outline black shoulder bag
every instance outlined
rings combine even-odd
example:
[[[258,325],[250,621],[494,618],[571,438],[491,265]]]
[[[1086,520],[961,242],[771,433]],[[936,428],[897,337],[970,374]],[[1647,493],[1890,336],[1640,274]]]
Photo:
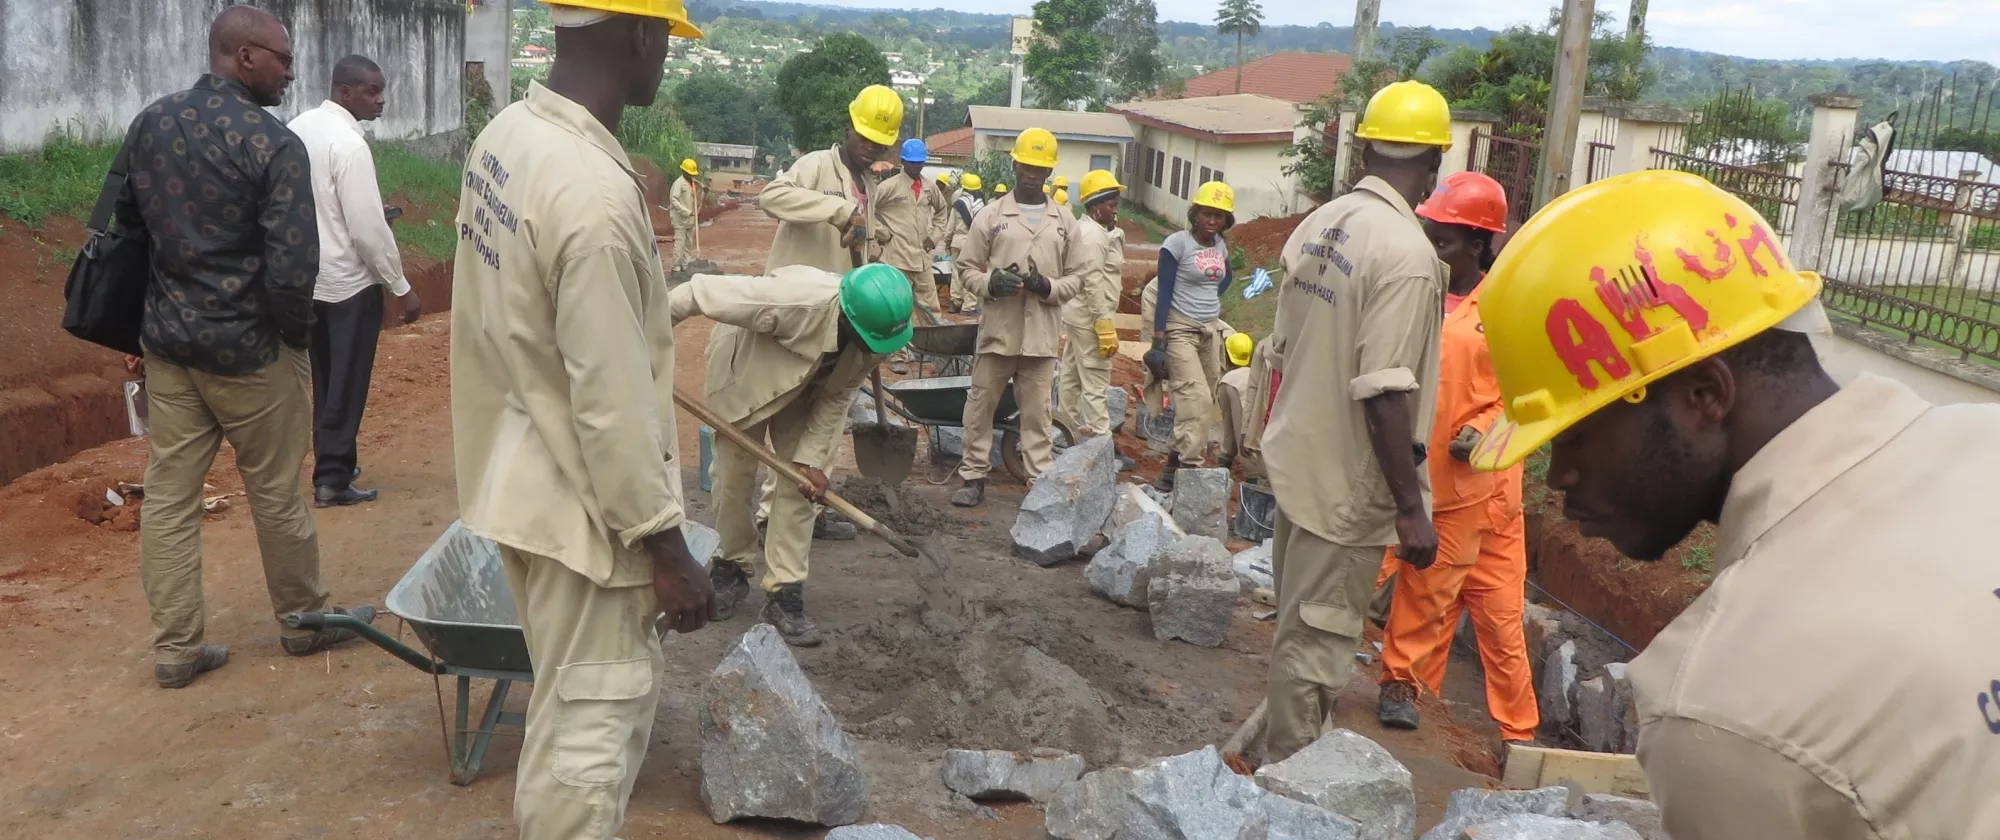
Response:
[[[75,337],[130,355],[143,356],[140,337],[147,289],[151,274],[148,236],[143,227],[128,231],[114,219],[116,205],[127,186],[129,166],[128,149],[122,148],[110,168],[89,223],[89,238],[79,253],[65,285],[66,305],[61,326]]]

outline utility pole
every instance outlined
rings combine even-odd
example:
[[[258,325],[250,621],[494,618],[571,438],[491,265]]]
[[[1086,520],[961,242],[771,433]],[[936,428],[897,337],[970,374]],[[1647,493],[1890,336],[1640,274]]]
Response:
[[[1358,63],[1370,60],[1374,57],[1374,50],[1381,0],[1356,0],[1351,49],[1353,62]]]
[[[925,113],[927,102],[926,92],[927,88],[927,77],[920,80],[917,100],[916,135],[918,139],[925,137]]]
[[[1636,46],[1644,42],[1648,6],[1648,0],[1631,0],[1626,32],[1627,41]]]
[[[1547,121],[1542,140],[1542,152],[1532,208],[1537,210],[1570,189],[1570,178],[1578,131],[1584,90],[1588,75],[1588,54],[1594,22],[1595,0],[1565,0],[1559,38],[1559,48],[1547,113]]]

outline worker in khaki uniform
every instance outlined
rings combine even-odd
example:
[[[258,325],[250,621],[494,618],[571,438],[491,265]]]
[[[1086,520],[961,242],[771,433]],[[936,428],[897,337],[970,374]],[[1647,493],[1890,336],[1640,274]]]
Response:
[[[1415,212],[1423,219],[1439,258],[1449,267],[1435,415],[1430,438],[1428,467],[1439,548],[1437,562],[1426,570],[1404,570],[1394,556],[1385,551],[1376,584],[1394,591],[1383,637],[1378,720],[1390,728],[1416,729],[1420,722],[1415,700],[1419,686],[1438,694],[1460,615],[1470,608],[1484,672],[1488,710],[1499,724],[1504,742],[1532,742],[1540,721],[1523,629],[1526,564],[1521,517],[1519,471],[1497,474],[1478,471],[1468,463],[1473,445],[1501,415],[1502,408],[1480,316],[1481,279],[1494,260],[1493,237],[1506,229],[1507,205],[1502,185],[1482,173],[1462,172],[1449,176]],[[1503,501],[1501,482],[1511,483]]]
[[[1246,455],[1245,438],[1249,428],[1251,371],[1249,366],[1254,352],[1254,339],[1246,333],[1232,333],[1224,342],[1225,357],[1229,368],[1217,380],[1215,400],[1219,411],[1221,438],[1218,465],[1224,468],[1232,467],[1241,455]]]
[[[895,143],[903,115],[903,99],[886,85],[872,85],[863,89],[849,105],[850,129],[841,144],[802,155],[789,170],[772,181],[760,195],[759,206],[780,224],[766,259],[766,271],[789,265],[805,265],[839,275],[864,263],[872,231],[876,226],[877,180],[868,171]],[[858,535],[854,526],[819,508],[815,521],[814,539],[852,540]],[[775,476],[767,475],[761,490],[760,519],[768,521],[771,500],[778,494]]]
[[[1187,211],[1188,227],[1169,236],[1160,248],[1152,320],[1151,347],[1142,359],[1153,380],[1164,382],[1174,401],[1174,448],[1155,486],[1171,492],[1178,469],[1204,467],[1211,432],[1216,423],[1215,388],[1220,376],[1224,324],[1221,320],[1221,295],[1227,291],[1233,278],[1226,233],[1234,224],[1233,190],[1222,182],[1206,182],[1198,188]]]
[[[945,242],[953,263],[952,268],[953,280],[950,291],[949,309],[954,313],[971,310],[976,307],[976,301],[967,294],[962,265],[960,258],[971,223],[987,203],[983,195],[983,181],[977,173],[966,172],[961,177],[961,188],[949,211]]]
[[[762,616],[793,646],[813,646],[822,642],[818,630],[804,614],[803,585],[807,578],[814,502],[822,499],[828,483],[825,473],[838,449],[851,397],[884,356],[906,345],[911,334],[912,299],[907,279],[889,265],[871,264],[838,276],[809,266],[781,266],[765,276],[696,275],[669,295],[670,316],[676,324],[698,314],[717,321],[708,343],[705,403],[721,417],[799,467],[812,483],[795,494],[781,489],[772,493],[761,585],[768,597]],[[717,443],[714,493],[721,546],[709,573],[716,595],[712,619],[726,620],[747,594],[758,547],[750,497],[759,464],[751,454],[724,440]]]
[[[1716,522],[1713,583],[1630,664],[1639,720],[1638,757],[1667,833],[1678,840],[1833,840],[2000,837],[2000,649],[2000,579],[1992,557],[2000,532],[1987,491],[2000,467],[2000,407],[1984,404],[1933,406],[1896,381],[1865,374],[1841,388],[1821,367],[1809,333],[1827,331],[1818,276],[1794,269],[1769,223],[1747,203],[1692,174],[1648,170],[1595,182],[1554,200],[1516,233],[1488,279],[1481,310],[1507,416],[1478,443],[1472,462],[1485,469],[1508,468],[1549,444],[1548,482],[1584,535],[1607,539],[1629,558],[1656,561],[1704,521]]]
[[[697,179],[699,172],[698,164],[690,158],[682,161],[679,166],[681,177],[675,179],[669,193],[669,209],[674,238],[673,269],[678,271],[699,258],[698,232],[700,204]]]
[[[913,138],[904,142],[899,153],[901,168],[876,187],[880,203],[877,212],[879,225],[875,237],[880,247],[880,261],[897,269],[905,275],[913,288],[917,305],[933,316],[941,310],[931,270],[931,253],[937,244],[933,234],[941,201],[941,191],[922,177],[922,168],[929,155],[922,140]]]
[[[1411,207],[1430,190],[1450,139],[1450,109],[1439,92],[1419,82],[1398,82],[1374,95],[1357,130],[1367,174],[1354,190],[1321,207],[1300,224],[1281,252],[1286,271],[1273,334],[1265,343],[1286,386],[1280,387],[1262,440],[1275,498],[1273,569],[1279,610],[1270,663],[1265,761],[1281,761],[1318,738],[1332,704],[1347,683],[1384,548],[1394,543],[1403,562],[1418,569],[1430,566],[1438,546],[1429,511],[1428,480],[1420,468],[1434,410],[1445,272]]]
[[[1110,385],[1113,359],[1120,345],[1113,320],[1122,285],[1124,231],[1114,225],[1121,195],[1125,189],[1108,170],[1092,170],[1083,180],[1085,218],[1077,223],[1078,247],[1094,256],[1084,276],[1080,293],[1061,307],[1066,339],[1061,360],[1057,400],[1066,421],[1081,437],[1093,437],[1111,433],[1106,392]]]
[[[1049,405],[1062,328],[1060,307],[1080,292],[1084,276],[1101,257],[1079,243],[1076,219],[1049,202],[1041,187],[1058,161],[1055,135],[1043,128],[1027,128],[1017,138],[1012,151],[1018,191],[986,207],[975,219],[962,256],[968,287],[981,298],[983,311],[967,403],[963,416],[965,434],[964,453],[958,472],[962,484],[950,499],[955,506],[970,507],[981,503],[991,455],[994,418],[1001,394],[1011,380],[1021,412],[1021,435],[1029,481],[1047,469],[1053,458]]]
[[[706,624],[712,595],[707,574],[686,546],[673,389],[674,347],[664,277],[640,178],[614,137],[624,106],[648,106],[655,97],[672,35],[700,37],[677,0],[575,0],[550,8],[558,52],[547,85],[532,84],[525,99],[500,112],[472,144],[461,197],[451,352],[453,441],[461,518],[470,531],[497,543],[536,672],[517,775],[515,811],[523,840],[608,840],[618,831],[657,713],[664,628],[690,633]]]

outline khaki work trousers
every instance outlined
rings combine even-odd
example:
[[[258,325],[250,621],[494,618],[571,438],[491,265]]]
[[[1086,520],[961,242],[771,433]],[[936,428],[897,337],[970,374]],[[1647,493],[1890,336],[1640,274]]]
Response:
[[[715,441],[714,494],[720,557],[757,574],[758,538],[752,494],[758,483],[758,461],[749,453],[723,438]],[[816,514],[814,505],[787,482],[778,481],[773,474],[764,484],[762,504],[768,505],[760,586],[768,593],[787,583],[803,583],[809,574],[808,556]],[[773,452],[790,463],[802,444],[810,417],[809,400],[794,399],[765,421],[741,429],[755,441],[767,441]]]
[[[291,612],[324,611],[330,598],[320,581],[320,558],[315,523],[303,489],[301,466],[310,450],[312,413],[308,394],[309,364],[306,352],[283,347],[279,361],[245,376],[218,376],[149,358],[145,364],[150,426],[140,549],[142,581],[150,607],[155,659],[158,664],[180,665],[195,661],[204,640],[205,606],[202,585],[201,517],[204,481],[225,438],[234,450],[256,532],[274,619]],[[289,638],[312,635],[280,625],[280,634]]]
[[[556,560],[501,546],[500,553],[536,672],[516,778],[515,813],[522,840],[611,840],[624,822],[626,806],[648,745],[658,704],[663,655],[655,624],[659,604],[652,586],[601,587]]]
[[[916,305],[934,317],[941,311],[936,283],[929,264],[916,269],[897,267],[906,277],[911,285]]]
[[[1268,713],[1264,763],[1280,762],[1319,738],[1334,703],[1353,675],[1355,650],[1363,634],[1365,615],[1386,546],[1345,546],[1330,542],[1293,523],[1284,512],[1285,499],[1280,499],[1275,515],[1272,566],[1278,604],[1267,690]]]
[[[1112,361],[1099,353],[1096,333],[1093,326],[1065,325],[1066,340],[1058,377],[1058,404],[1064,420],[1082,437],[1097,437],[1111,432],[1106,392],[1111,383]]]
[[[697,234],[694,226],[683,228],[677,226],[674,230],[674,244],[672,270],[679,270],[684,268],[691,262],[699,258],[697,252]]]
[[[962,311],[977,308],[981,302],[979,296],[972,290],[955,251],[953,266],[954,281],[951,287],[951,293],[958,302]]]
[[[990,471],[995,416],[1001,396],[1010,380],[1021,411],[1020,426],[1025,465],[1029,475],[1022,478],[1030,483],[1051,465],[1053,457],[1049,404],[1056,358],[979,353],[974,360],[968,399],[962,420],[965,429],[964,452],[958,473],[962,480],[984,479]]]
[[[1173,433],[1175,449],[1183,468],[1199,467],[1204,464],[1209,439],[1217,419],[1216,388],[1221,372],[1221,323],[1214,321],[1202,324],[1170,310],[1167,317],[1166,348],[1168,375],[1168,391],[1173,397],[1175,412]]]

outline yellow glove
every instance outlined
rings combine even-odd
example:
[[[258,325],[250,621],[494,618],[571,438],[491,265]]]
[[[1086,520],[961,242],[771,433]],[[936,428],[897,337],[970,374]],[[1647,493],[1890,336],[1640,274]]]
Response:
[[[1095,320],[1093,327],[1098,339],[1098,349],[1100,356],[1107,359],[1116,355],[1119,347],[1119,340],[1113,321],[1108,319]]]

